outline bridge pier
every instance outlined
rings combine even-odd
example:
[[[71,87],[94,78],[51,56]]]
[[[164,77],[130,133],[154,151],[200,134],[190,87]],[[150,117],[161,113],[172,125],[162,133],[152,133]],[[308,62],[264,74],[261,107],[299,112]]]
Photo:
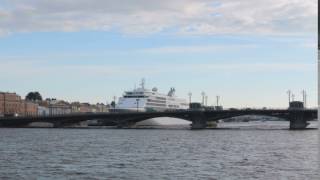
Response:
[[[305,118],[304,117],[303,112],[291,112],[290,115],[290,130],[298,130],[305,129],[309,124]]]
[[[56,128],[67,128],[76,127],[74,128],[81,127],[88,127],[88,125],[87,121],[80,121],[78,122],[69,123],[57,122],[53,122],[52,124],[53,126],[51,127]]]
[[[116,127],[120,129],[121,128],[135,128],[135,124],[137,123],[133,122],[127,122],[123,121],[119,123],[118,123]]]
[[[199,112],[199,113],[192,114],[190,118],[192,122],[191,127],[191,129],[195,130],[196,129],[205,129],[207,126],[207,119],[203,112]]]

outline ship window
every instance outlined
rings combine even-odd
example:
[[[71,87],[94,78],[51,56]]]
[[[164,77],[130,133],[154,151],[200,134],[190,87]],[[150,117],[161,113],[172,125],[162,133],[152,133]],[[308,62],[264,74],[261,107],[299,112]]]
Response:
[[[124,96],[124,98],[147,98],[147,96]]]
[[[152,106],[162,107],[166,107],[166,105],[162,104],[150,103],[146,103],[147,105]]]
[[[166,101],[155,100],[149,99],[146,101],[151,102],[162,103],[166,103]]]
[[[166,100],[166,98],[162,97],[156,97],[156,99],[162,100]]]

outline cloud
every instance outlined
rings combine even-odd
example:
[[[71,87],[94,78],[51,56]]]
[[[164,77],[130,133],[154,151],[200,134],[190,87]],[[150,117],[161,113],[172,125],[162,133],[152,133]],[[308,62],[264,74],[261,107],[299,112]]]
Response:
[[[121,77],[136,76],[143,77],[146,75],[153,75],[157,74],[161,75],[171,73],[180,73],[180,74],[193,72],[202,73],[219,73],[224,72],[241,73],[282,72],[307,72],[316,71],[316,63],[212,63],[208,64],[200,63],[195,64],[167,63],[144,65],[91,65],[82,65],[78,64],[66,65],[52,65],[50,66],[46,63],[42,61],[8,61],[0,60],[0,66],[1,68],[0,77],[7,77],[20,79],[23,78],[36,77],[61,78],[66,79],[70,78],[89,77],[93,79],[101,77]]]
[[[148,34],[167,31],[180,34],[195,34],[199,35],[208,34],[287,34],[295,34],[316,33],[317,9],[317,0],[244,0],[240,1],[236,0],[160,0],[124,0],[120,1],[114,0],[26,0],[3,0],[0,4],[0,37],[9,33],[26,32],[53,31],[77,31],[86,30],[109,31],[119,31],[126,34]]]
[[[140,50],[138,51],[145,53],[205,53],[212,52],[223,51],[227,50],[228,51],[236,49],[236,50],[243,49],[253,49],[257,47],[257,45],[251,44],[230,44],[228,45],[204,45],[184,46],[169,46],[152,48],[148,48]]]

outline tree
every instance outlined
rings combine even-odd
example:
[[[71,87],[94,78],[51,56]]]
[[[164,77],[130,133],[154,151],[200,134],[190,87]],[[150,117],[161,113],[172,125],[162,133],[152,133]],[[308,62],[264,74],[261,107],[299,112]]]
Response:
[[[42,97],[40,93],[38,92],[30,92],[26,95],[25,99],[31,101],[42,101]]]
[[[112,100],[111,105],[114,109],[115,107],[116,103],[113,101]]]

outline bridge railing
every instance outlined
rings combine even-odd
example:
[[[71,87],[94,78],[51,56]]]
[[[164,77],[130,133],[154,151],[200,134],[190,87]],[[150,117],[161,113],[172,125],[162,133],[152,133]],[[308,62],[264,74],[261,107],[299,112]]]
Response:
[[[67,116],[88,115],[97,114],[95,115],[102,114],[113,114],[124,113],[126,112],[69,112],[71,113],[67,113],[41,114],[30,114],[13,116],[5,116],[0,114],[0,118],[15,117],[33,117],[37,118],[38,117],[44,117],[63,116]],[[243,107],[239,108],[227,108],[222,110],[206,109],[207,108],[196,109],[176,110],[163,111],[165,112],[163,113],[178,112],[189,112],[200,111],[219,111],[238,110],[242,111],[249,110],[288,110],[288,108],[280,107]],[[129,111],[127,113],[144,113],[146,112],[141,112]],[[317,110],[317,108],[306,108],[309,110]],[[156,113],[160,113],[158,112],[153,112]]]

